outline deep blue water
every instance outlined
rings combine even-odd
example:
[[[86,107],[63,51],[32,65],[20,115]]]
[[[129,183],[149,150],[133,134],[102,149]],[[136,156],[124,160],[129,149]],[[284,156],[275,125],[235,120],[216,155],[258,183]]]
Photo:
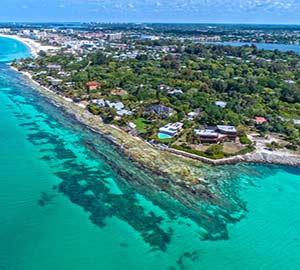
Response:
[[[142,170],[125,157],[106,138],[88,130],[59,108],[43,97],[18,74],[10,69],[5,63],[0,64],[0,214],[0,269],[10,270],[71,269],[77,270],[146,269],[170,270],[179,269],[201,270],[258,269],[275,270],[284,269],[295,270],[300,268],[300,169],[274,166],[237,165],[214,168],[203,168],[205,178],[213,183],[211,189],[215,191],[216,199],[206,199],[201,194],[198,201],[186,195],[194,207],[191,209],[170,196],[154,183],[164,183],[166,179]],[[11,53],[11,48],[22,47],[18,42],[0,39],[3,60],[14,59],[18,52]]]

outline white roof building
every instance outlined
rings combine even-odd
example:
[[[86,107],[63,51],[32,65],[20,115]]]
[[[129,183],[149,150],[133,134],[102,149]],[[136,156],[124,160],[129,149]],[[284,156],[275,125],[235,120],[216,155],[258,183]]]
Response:
[[[182,129],[183,125],[183,123],[179,122],[175,123],[170,123],[165,126],[164,126],[160,128],[159,127],[159,132],[165,134],[170,135],[168,136],[174,137],[177,133],[178,131]]]
[[[234,126],[218,125],[217,128],[219,131],[227,133],[236,133],[237,131],[237,130]]]
[[[196,135],[203,137],[213,137],[215,138],[219,137],[220,134],[214,130],[212,129],[206,129],[202,130],[195,130]]]
[[[225,108],[227,106],[227,102],[223,101],[217,101],[216,100],[215,105],[221,108]]]
[[[291,84],[295,84],[296,82],[292,80],[285,80],[286,83]]]

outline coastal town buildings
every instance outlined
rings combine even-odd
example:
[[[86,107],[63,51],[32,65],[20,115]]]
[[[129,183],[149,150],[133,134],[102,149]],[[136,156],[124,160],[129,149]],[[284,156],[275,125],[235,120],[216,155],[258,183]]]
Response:
[[[38,83],[74,102],[111,123],[122,128],[126,127],[136,135],[150,142],[154,140],[169,147],[179,147],[185,151],[198,151],[199,155],[215,144],[218,146],[231,145],[231,149],[238,149],[234,154],[242,150],[252,151],[254,147],[253,139],[248,139],[247,133],[256,132],[263,134],[270,129],[291,134],[295,139],[298,135],[299,116],[296,112],[289,116],[272,113],[273,108],[283,106],[280,99],[271,109],[266,99],[271,96],[278,99],[282,90],[296,92],[299,82],[292,69],[286,76],[269,78],[266,74],[255,77],[261,65],[266,65],[274,73],[282,66],[286,67],[290,61],[295,65],[294,70],[299,67],[293,56],[288,54],[281,58],[266,52],[262,52],[253,47],[246,47],[242,49],[225,48],[218,46],[203,45],[199,42],[215,41],[221,39],[217,35],[185,38],[177,34],[165,34],[155,35],[155,39],[145,36],[135,29],[128,30],[92,29],[80,32],[75,29],[3,29],[2,33],[12,34],[44,45],[45,51],[36,49],[36,58],[16,61],[15,66],[20,70],[26,72]],[[296,95],[290,94],[292,98],[298,99]],[[265,118],[254,114],[269,116]],[[248,76],[248,71],[253,73]],[[258,90],[263,92],[258,95]]]

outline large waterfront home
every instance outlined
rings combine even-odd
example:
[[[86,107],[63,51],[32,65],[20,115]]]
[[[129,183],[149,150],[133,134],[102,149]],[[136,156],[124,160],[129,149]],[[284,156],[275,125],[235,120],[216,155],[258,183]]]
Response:
[[[177,135],[180,130],[182,129],[183,125],[183,123],[179,122],[175,122],[177,123],[170,123],[160,128],[159,129],[158,137],[161,139],[173,138],[173,137]]]
[[[218,125],[217,127],[217,131],[222,134],[228,136],[226,137],[235,138],[237,137],[237,130],[234,126]]]
[[[97,100],[94,100],[92,101],[93,103],[94,104],[101,107],[107,107],[111,108],[115,110],[118,116],[122,116],[131,115],[133,114],[133,112],[125,109],[125,105],[121,102],[111,102],[107,100],[101,99]]]
[[[218,125],[218,126],[211,128],[200,130],[195,130],[196,135],[198,135],[199,136],[202,143],[217,143],[225,139],[226,138],[235,139],[237,136],[237,130],[235,127],[231,126],[222,125]]]
[[[223,135],[222,135],[214,129],[204,129],[202,130],[195,130],[196,136],[197,134],[200,138],[201,143],[216,143],[220,141],[227,136]]]
[[[101,99],[97,99],[99,100],[92,100],[93,103],[99,106],[103,107],[107,107],[116,109],[117,111],[120,110],[124,109],[125,106],[124,105],[122,102],[111,102],[107,100]]]

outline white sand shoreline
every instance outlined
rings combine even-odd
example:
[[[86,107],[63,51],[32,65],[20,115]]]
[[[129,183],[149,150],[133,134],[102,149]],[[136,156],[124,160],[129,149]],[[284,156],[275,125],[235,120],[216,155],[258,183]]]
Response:
[[[0,37],[1,37],[13,39],[23,43],[24,44],[29,48],[31,53],[34,58],[38,56],[38,54],[40,51],[44,51],[46,52],[53,49],[57,49],[56,47],[50,46],[46,46],[42,45],[38,42],[34,40],[28,38],[24,38],[16,35],[13,35],[3,34],[1,32]]]

